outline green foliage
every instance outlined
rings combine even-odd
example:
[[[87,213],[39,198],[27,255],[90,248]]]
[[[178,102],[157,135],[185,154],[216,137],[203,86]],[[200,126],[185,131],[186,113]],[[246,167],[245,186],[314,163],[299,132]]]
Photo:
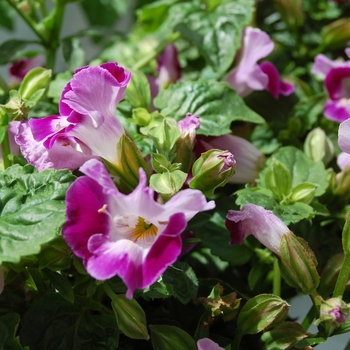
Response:
[[[265,122],[262,118],[246,106],[241,98],[229,87],[227,83],[204,80],[199,80],[194,82],[182,82],[169,86],[169,88],[160,92],[154,102],[156,107],[160,109],[162,114],[166,116],[170,116],[178,120],[183,119],[187,113],[191,113],[200,117],[201,124],[197,133],[209,136],[218,136],[229,133],[232,121],[241,121],[259,124]]]
[[[0,317],[0,348],[5,350],[29,350],[29,347],[22,347],[16,334],[20,319],[19,315],[15,313],[8,313]]]
[[[40,252],[40,246],[48,242],[57,236],[60,232],[61,227],[65,220],[65,205],[64,200],[66,191],[74,178],[70,172],[66,170],[46,170],[39,173],[33,166],[27,165],[23,167],[16,165],[9,168],[4,172],[0,174],[0,198],[1,202],[0,241],[0,262],[19,262],[22,257]]]
[[[12,39],[2,43],[0,46],[0,65],[10,63],[16,53],[27,45],[33,43],[33,41],[22,40],[16,39]]]

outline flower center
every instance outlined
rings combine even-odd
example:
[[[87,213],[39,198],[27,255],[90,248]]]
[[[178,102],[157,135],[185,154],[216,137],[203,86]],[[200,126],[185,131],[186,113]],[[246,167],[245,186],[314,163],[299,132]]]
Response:
[[[130,234],[131,232],[130,239],[135,242],[141,239],[142,240],[148,241],[150,237],[152,239],[153,238],[157,235],[158,231],[158,230],[157,226],[156,226],[151,223],[147,222],[144,218],[140,217],[139,216],[136,224],[134,228],[130,228]]]

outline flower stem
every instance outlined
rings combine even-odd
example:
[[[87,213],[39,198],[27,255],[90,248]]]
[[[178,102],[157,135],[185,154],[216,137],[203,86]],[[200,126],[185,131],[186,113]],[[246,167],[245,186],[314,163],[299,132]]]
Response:
[[[109,282],[104,282],[102,285],[103,289],[107,295],[108,295],[111,300],[115,300],[114,299],[116,295],[108,283]]]
[[[0,74],[0,87],[5,93],[9,93],[10,88],[9,87],[3,77]]]
[[[274,260],[273,271],[273,294],[280,296],[281,292],[281,275],[279,266],[278,261],[278,260],[275,256]]]
[[[344,256],[344,260],[338,276],[334,291],[333,293],[333,297],[342,296],[345,290],[347,282],[348,282],[350,273],[350,254],[345,254]]]
[[[302,327],[307,331],[311,325],[313,321],[315,318],[315,313],[314,306],[312,306],[301,323]]]

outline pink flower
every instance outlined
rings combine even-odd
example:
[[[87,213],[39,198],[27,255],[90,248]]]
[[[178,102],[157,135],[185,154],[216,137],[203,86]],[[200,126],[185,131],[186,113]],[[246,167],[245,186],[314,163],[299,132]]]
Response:
[[[197,341],[197,346],[198,350],[223,350],[225,349],[221,347],[216,343],[210,339],[208,338],[203,338]]]
[[[244,97],[256,90],[264,90],[266,89],[271,92],[274,97],[278,98],[280,94],[289,95],[295,90],[292,84],[281,81],[276,67],[271,62],[266,62],[259,65],[258,61],[267,56],[272,52],[274,45],[268,34],[259,29],[250,27],[249,26],[244,29],[242,40],[242,45],[237,55],[237,61],[235,69],[224,79],[229,83],[231,87],[235,89],[238,95]]]
[[[252,204],[245,204],[240,211],[230,210],[229,211],[226,217],[226,227],[230,232],[231,240],[230,244],[242,244],[248,235],[252,234],[257,239],[266,247],[279,256],[280,252],[279,249],[282,236],[290,232],[289,228],[271,211],[263,208],[263,207]]]
[[[126,296],[131,299],[136,288],[143,289],[155,282],[171,263],[176,261],[181,252],[182,244],[180,235],[184,230],[189,220],[200,211],[212,209],[215,205],[213,201],[207,203],[205,197],[200,191],[188,189],[180,192],[163,205],[154,200],[154,193],[146,184],[146,174],[140,169],[140,182],[136,189],[128,195],[123,194],[118,191],[102,163],[97,160],[93,159],[86,162],[80,169],[86,175],[77,179],[71,186],[67,192],[66,200],[67,204],[67,221],[63,229],[63,236],[75,254],[83,259],[85,267],[90,275],[99,280],[105,280],[117,275],[122,279],[128,288]]]
[[[40,171],[49,167],[75,169],[92,157],[102,157],[112,163],[117,162],[117,142],[124,131],[122,125],[114,115],[117,104],[124,98],[126,87],[131,77],[131,73],[126,71],[116,63],[106,63],[99,66],[89,66],[78,69],[63,91],[59,106],[60,116],[51,116],[41,119],[30,119],[28,123],[23,122],[15,141],[20,145],[21,150],[28,162],[35,165]]]
[[[343,170],[346,166],[350,164],[350,119],[348,119],[344,121],[339,125],[338,136],[338,143],[340,148],[343,152],[339,154],[338,158],[337,159],[338,166]]]

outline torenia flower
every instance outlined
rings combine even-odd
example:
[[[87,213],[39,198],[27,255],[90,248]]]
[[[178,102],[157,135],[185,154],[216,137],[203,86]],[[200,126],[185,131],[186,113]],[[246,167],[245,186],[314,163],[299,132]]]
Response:
[[[200,211],[212,209],[215,205],[213,201],[207,203],[204,196],[200,191],[188,189],[180,192],[173,197],[163,206],[154,200],[154,193],[146,184],[146,174],[140,169],[140,182],[133,192],[127,195],[120,193],[112,181],[102,163],[94,158],[85,163],[80,169],[86,176],[78,178],[67,191],[67,221],[63,229],[63,235],[75,254],[83,259],[85,267],[90,275],[99,280],[105,280],[117,275],[122,278],[128,289],[126,294],[127,298],[132,298],[135,288],[143,289],[156,281],[169,265],[175,261],[181,252],[182,244],[180,235],[185,228],[189,220]]]
[[[9,69],[10,77],[10,82],[13,84],[19,84],[23,79],[26,74],[32,69],[36,67],[44,66],[44,58],[42,55],[38,55],[31,58],[29,58],[25,57],[18,60],[11,65],[10,65]]]
[[[263,207],[252,204],[245,204],[240,211],[230,210],[229,211],[226,217],[226,227],[230,232],[231,240],[230,244],[242,244],[248,235],[252,234],[266,247],[279,256],[281,251],[279,249],[282,236],[290,232],[289,228],[271,211],[263,208]]]
[[[245,139],[231,134],[227,134],[217,137],[208,137],[204,138],[202,137],[197,139],[198,143],[198,147],[200,152],[206,151],[215,148],[225,150],[227,150],[233,154],[236,161],[235,169],[236,171],[233,177],[227,182],[232,183],[253,183],[257,178],[260,170],[263,166],[265,159],[264,155],[251,143]]]
[[[122,125],[114,115],[117,104],[124,98],[126,87],[131,77],[131,73],[126,71],[116,63],[106,63],[99,66],[89,66],[78,69],[63,91],[59,106],[60,116],[51,116],[41,119],[30,119],[28,123],[22,123],[16,141],[20,146],[22,153],[28,161],[33,164],[40,170],[50,167],[60,168],[65,167],[74,170],[88,159],[98,156],[107,160],[113,164],[117,161],[117,142],[124,131]],[[68,159],[72,156],[76,159]],[[32,153],[35,148],[36,154]]]
[[[321,300],[320,313],[320,318],[313,322],[317,325],[321,323],[321,322],[325,322],[334,327],[338,327],[345,322],[348,316],[349,316],[350,304],[346,304],[342,299],[341,296],[331,298],[327,300],[323,300],[320,296],[317,297]]]
[[[339,154],[338,158],[337,159],[338,166],[343,170],[346,166],[350,164],[350,119],[348,119],[344,121],[339,125],[338,136],[338,143],[340,148],[343,152]]]
[[[221,347],[216,343],[210,339],[208,338],[203,338],[197,341],[197,346],[198,350],[223,350],[225,349]]]
[[[225,79],[236,91],[239,96],[244,97],[256,90],[263,90],[267,89],[276,98],[278,98],[280,94],[289,95],[295,90],[292,84],[281,81],[276,67],[270,62],[265,62],[259,65],[258,61],[267,56],[272,52],[274,45],[268,34],[259,29],[250,27],[249,26],[244,29],[242,40],[242,45],[237,55],[237,64],[234,70]]]
[[[326,118],[340,123],[350,117],[349,107],[350,89],[350,61],[345,61],[337,60],[333,61],[329,59],[324,55],[320,54],[315,57],[315,62],[312,68],[311,72],[317,75],[321,78],[324,78],[324,84],[330,99],[326,101],[324,109],[324,114]],[[345,53],[349,54],[348,47]]]

